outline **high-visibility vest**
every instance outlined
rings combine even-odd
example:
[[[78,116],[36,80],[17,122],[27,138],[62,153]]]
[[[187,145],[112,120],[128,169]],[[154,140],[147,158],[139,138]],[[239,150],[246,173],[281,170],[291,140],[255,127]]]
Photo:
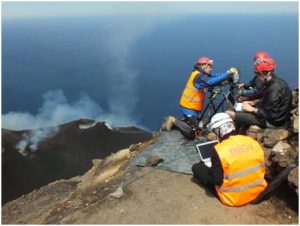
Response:
[[[265,174],[264,151],[258,142],[249,137],[240,135],[234,135],[223,141],[215,146],[215,149],[220,159],[222,166],[224,175],[223,176],[223,184],[220,186],[215,186],[218,195],[222,203],[229,206],[239,206],[244,205],[252,201],[267,187],[267,183],[264,178]]]
[[[195,88],[193,84],[193,82],[195,78],[200,72],[198,70],[194,70],[188,80],[180,100],[180,106],[184,107],[185,108],[197,111],[201,111],[204,105],[205,95],[205,90],[204,88],[200,89]]]

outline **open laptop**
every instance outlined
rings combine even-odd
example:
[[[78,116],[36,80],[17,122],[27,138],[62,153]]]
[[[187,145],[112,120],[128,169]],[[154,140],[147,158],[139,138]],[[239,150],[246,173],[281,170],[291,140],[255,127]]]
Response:
[[[226,97],[228,101],[235,111],[242,111],[242,103],[238,103],[233,95],[229,92],[228,92]]]
[[[196,145],[196,148],[199,154],[201,160],[206,166],[211,167],[211,160],[212,150],[215,144],[216,145],[218,142],[218,140],[215,140],[207,142],[203,143],[200,143]]]

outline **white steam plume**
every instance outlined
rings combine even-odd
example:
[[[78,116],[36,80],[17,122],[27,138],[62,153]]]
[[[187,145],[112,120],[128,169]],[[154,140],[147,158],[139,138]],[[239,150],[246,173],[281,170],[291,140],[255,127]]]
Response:
[[[117,114],[109,112],[104,112],[100,106],[92,99],[85,93],[81,93],[79,99],[71,103],[67,99],[64,94],[62,90],[54,90],[46,92],[43,96],[44,101],[42,107],[38,111],[36,115],[31,114],[27,112],[10,112],[6,114],[2,115],[2,128],[14,130],[34,129],[57,126],[57,125],[82,118],[86,118],[93,119],[99,121],[105,121],[112,125],[116,127],[135,126],[146,129],[137,123],[137,121],[130,118],[125,115],[121,114]]]
[[[86,94],[82,94],[79,100],[73,103],[69,103],[61,90],[49,91],[43,96],[44,100],[43,105],[35,116],[26,112],[10,112],[2,116],[2,127],[15,130],[44,128],[58,125],[63,123],[81,118],[88,118],[106,122],[115,127],[122,126],[137,126],[141,128],[147,129],[135,123],[138,119],[135,111],[139,100],[138,96],[138,80],[141,74],[138,70],[138,67],[133,65],[132,57],[133,49],[137,41],[152,31],[157,25],[163,22],[169,22],[175,19],[161,15],[149,16],[137,16],[116,17],[106,26],[107,42],[104,46],[106,48],[106,52],[112,63],[110,66],[109,77],[110,97],[107,101],[111,112],[104,112],[99,105]],[[53,136],[57,130],[51,131],[47,131],[47,129],[40,129],[35,130],[37,134],[24,135],[24,139],[18,144],[19,150],[25,150],[26,146],[30,144],[33,152],[37,147],[38,143],[48,136]]]
[[[150,33],[159,25],[165,22],[170,22],[181,17],[173,17],[161,15],[141,15],[135,14],[131,16],[117,16],[110,20],[110,23],[105,28],[105,32],[108,36],[105,48],[111,63],[110,68],[110,80],[111,96],[108,103],[112,113],[125,115],[130,119],[133,115],[136,117],[135,111],[139,101],[138,84],[138,80],[142,78],[142,73],[139,69],[139,65],[134,65],[133,59],[134,47],[139,40]]]
[[[43,95],[44,102],[36,115],[25,112],[12,112],[2,115],[2,127],[7,129],[18,130],[31,129],[30,133],[24,133],[23,138],[16,146],[20,151],[21,154],[26,154],[26,148],[33,152],[38,148],[38,144],[43,140],[48,137],[54,136],[59,131],[57,125],[82,118],[93,119],[97,121],[105,121],[116,127],[121,126],[129,126],[134,125],[143,128],[134,121],[122,115],[109,113],[104,113],[100,106],[85,93],[81,93],[79,100],[72,103],[69,103],[63,92],[60,90],[56,90],[52,91],[49,91]]]

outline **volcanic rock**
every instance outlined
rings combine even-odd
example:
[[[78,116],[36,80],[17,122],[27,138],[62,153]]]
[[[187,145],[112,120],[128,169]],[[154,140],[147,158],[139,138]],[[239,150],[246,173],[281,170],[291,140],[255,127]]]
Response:
[[[299,168],[298,166],[292,170],[289,174],[288,179],[289,184],[296,192],[298,195],[299,179]]]
[[[263,129],[255,125],[251,125],[248,129],[246,133],[247,133],[247,135],[258,141],[261,141],[262,139],[263,133],[262,135]]]
[[[274,147],[273,146],[272,153],[274,157],[271,159],[281,167],[287,167],[289,164],[294,162],[296,157],[296,155],[295,151],[293,151],[290,145],[281,141],[279,141]]]
[[[159,157],[161,156],[155,155],[153,156],[149,156],[146,161],[146,166],[155,166],[159,164],[159,163],[163,161],[163,158]]]
[[[110,194],[110,196],[115,198],[120,199],[122,196],[123,198],[124,193],[122,187],[118,187],[116,191]]]
[[[282,141],[288,138],[289,134],[289,131],[284,129],[266,129],[264,132],[263,136],[264,136],[263,142],[266,147],[271,147],[271,148],[280,141]]]
[[[74,121],[58,126],[59,130],[53,137],[46,139],[39,143],[36,152],[26,152],[26,156],[21,155],[15,145],[20,142],[24,134],[31,134],[30,130],[16,131],[2,129],[2,202],[5,203],[44,185],[60,179],[67,179],[76,176],[81,175],[89,170],[92,166],[92,159],[101,159],[116,151],[129,147],[132,143],[137,143],[152,139],[152,134],[134,127],[122,128],[110,128],[103,122],[96,122],[92,120],[83,119]],[[90,125],[84,127],[81,125]]]

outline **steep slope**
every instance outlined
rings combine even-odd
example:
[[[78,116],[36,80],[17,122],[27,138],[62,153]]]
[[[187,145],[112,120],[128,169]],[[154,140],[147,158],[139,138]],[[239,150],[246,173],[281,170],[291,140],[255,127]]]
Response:
[[[221,204],[217,198],[213,197],[194,181],[191,175],[182,174],[149,167],[137,167],[129,164],[136,155],[157,143],[161,137],[159,132],[152,140],[139,145],[134,149],[125,149],[113,154],[104,160],[94,160],[92,168],[84,175],[66,180],[60,180],[43,187],[4,205],[2,209],[2,223],[9,224],[136,224],[298,224],[297,209],[291,209],[290,205],[297,206],[297,200],[293,200],[288,203],[279,195],[258,205],[248,205],[237,208],[228,207]],[[280,191],[283,195],[287,191]]]
[[[124,128],[111,128],[103,122],[95,122],[91,120],[82,120],[84,119],[67,123],[59,126],[59,130],[53,137],[47,138],[39,143],[36,151],[30,151],[27,146],[24,152],[28,155],[21,154],[15,146],[24,136],[24,134],[28,134],[33,131],[13,131],[2,129],[2,203],[5,203],[31,191],[56,180],[70,178],[84,173],[92,167],[92,159],[96,159],[103,158],[116,151],[125,148],[134,143],[143,142],[152,138],[152,134],[134,127]],[[82,125],[91,125],[85,127]]]

